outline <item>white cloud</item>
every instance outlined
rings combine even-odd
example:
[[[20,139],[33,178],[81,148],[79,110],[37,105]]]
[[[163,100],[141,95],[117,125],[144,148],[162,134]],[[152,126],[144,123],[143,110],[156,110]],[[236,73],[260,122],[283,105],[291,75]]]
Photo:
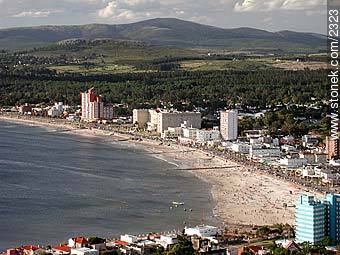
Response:
[[[98,16],[103,18],[107,18],[112,16],[116,14],[118,7],[117,1],[111,1],[113,2],[109,2],[105,8],[99,10],[98,12]]]
[[[129,21],[141,19],[146,18],[150,18],[156,15],[162,15],[157,9],[159,2],[155,0],[110,0],[106,6],[98,11],[98,16],[101,18],[110,18],[119,21]]]
[[[134,19],[136,18],[136,14],[133,11],[129,10],[122,10],[117,17],[120,19],[124,19],[129,20]]]
[[[46,18],[52,13],[54,13],[51,11],[25,11],[21,12],[12,16],[12,17],[19,18],[27,18],[25,17],[34,18]]]
[[[145,4],[154,3],[158,2],[155,0],[122,0],[124,1],[120,1],[130,6],[144,5]]]
[[[282,5],[282,9],[291,10],[304,10],[317,9],[317,7],[327,6],[325,5],[327,4],[326,0],[310,0],[306,1],[296,0],[285,0]]]
[[[303,0],[242,0],[235,3],[234,10],[238,12],[261,12],[279,10],[311,10],[320,8],[326,6],[326,0],[307,0],[309,1]]]

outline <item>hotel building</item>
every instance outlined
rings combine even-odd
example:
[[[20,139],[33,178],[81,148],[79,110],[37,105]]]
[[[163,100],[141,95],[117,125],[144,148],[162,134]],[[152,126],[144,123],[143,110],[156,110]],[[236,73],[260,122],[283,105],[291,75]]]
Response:
[[[185,123],[187,127],[197,128],[201,128],[201,113],[197,112],[187,112],[171,111],[139,109],[133,109],[133,123],[138,125],[139,128],[146,128],[150,131],[156,131],[160,134],[169,128],[174,128],[181,127],[181,125]]]
[[[315,199],[314,196],[308,195],[301,195],[297,202],[296,209],[296,241],[300,243],[305,242],[309,242],[313,244],[321,241],[325,236],[325,204]]]
[[[327,234],[331,239],[336,241],[339,242],[340,240],[340,195],[338,194],[327,194],[324,202],[326,207],[326,228]]]
[[[186,126],[200,129],[201,127],[201,113],[197,112],[188,112],[166,111],[162,111],[158,113],[157,127],[157,131],[158,133],[162,133],[170,127],[180,127],[182,123],[183,124],[186,123]]]
[[[230,110],[226,111],[221,111],[220,114],[220,131],[222,139],[228,141],[237,140],[238,132],[238,114],[237,110]]]
[[[301,195],[297,203],[296,210],[296,242],[307,242],[316,243],[322,240],[325,236],[329,236],[333,240],[339,242],[340,240],[340,194],[327,194],[323,202],[316,200],[313,196],[309,195]]]
[[[81,93],[81,100],[82,112],[81,119],[85,121],[95,121],[101,119],[103,115],[103,109],[104,107],[101,96],[97,96],[95,93],[93,87],[86,92]]]
[[[340,143],[339,139],[333,139],[329,137],[326,137],[326,141],[325,142],[326,146],[327,158],[330,159],[339,159],[340,157]]]

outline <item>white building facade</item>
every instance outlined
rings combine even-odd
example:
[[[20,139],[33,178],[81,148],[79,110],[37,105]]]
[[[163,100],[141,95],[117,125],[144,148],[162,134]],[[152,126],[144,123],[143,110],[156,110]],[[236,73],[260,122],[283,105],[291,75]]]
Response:
[[[222,139],[228,141],[236,140],[238,135],[238,114],[237,110],[230,110],[226,111],[221,111],[220,114],[220,131]]]
[[[92,87],[91,89],[90,89],[86,92],[81,93],[81,102],[82,112],[81,119],[85,121],[95,121],[101,119],[103,116],[103,110],[104,104],[103,104],[101,96],[97,96],[94,91]]]

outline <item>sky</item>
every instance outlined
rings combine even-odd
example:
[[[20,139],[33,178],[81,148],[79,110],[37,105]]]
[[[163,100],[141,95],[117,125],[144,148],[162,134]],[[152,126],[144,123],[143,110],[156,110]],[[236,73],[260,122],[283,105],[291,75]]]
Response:
[[[288,30],[321,33],[326,33],[326,0],[0,0],[0,28],[4,28],[21,26],[46,25],[82,24],[97,23],[116,24],[129,23],[154,18],[169,17],[192,21],[224,28],[251,27],[272,31]]]

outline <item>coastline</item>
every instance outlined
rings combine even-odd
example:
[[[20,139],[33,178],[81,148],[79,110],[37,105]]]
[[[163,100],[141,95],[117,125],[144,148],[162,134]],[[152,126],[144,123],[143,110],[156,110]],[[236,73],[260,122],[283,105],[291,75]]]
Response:
[[[146,150],[155,153],[153,156],[170,164],[174,164],[177,168],[187,171],[197,178],[209,183],[211,187],[210,191],[205,190],[201,192],[209,192],[213,198],[215,206],[212,213],[217,218],[221,219],[225,224],[235,226],[264,225],[269,225],[277,223],[283,223],[294,224],[295,203],[299,195],[304,190],[299,186],[291,183],[262,173],[257,172],[249,167],[217,157],[212,156],[198,149],[194,149],[175,144],[162,144],[158,141],[146,140],[139,141],[131,140],[127,142],[137,145]],[[49,119],[29,119],[7,117],[0,115],[0,120],[21,124],[37,126],[56,129],[56,131],[67,132],[85,137],[96,136],[101,137],[105,136],[113,141],[118,141],[131,139],[132,135],[119,134],[115,132],[113,136],[107,131],[95,129],[80,129],[73,125],[61,121],[49,120],[51,122],[45,122]]]

